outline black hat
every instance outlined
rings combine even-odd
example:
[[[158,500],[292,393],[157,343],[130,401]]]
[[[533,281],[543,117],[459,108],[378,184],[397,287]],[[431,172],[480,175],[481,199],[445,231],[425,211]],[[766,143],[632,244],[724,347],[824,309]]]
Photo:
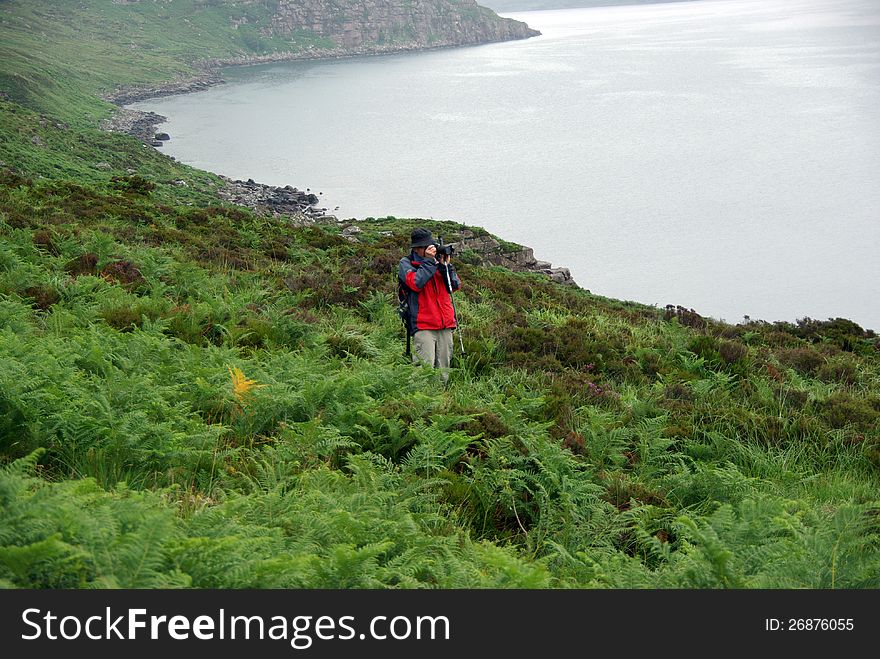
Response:
[[[415,228],[411,234],[411,248],[422,247],[427,247],[434,244],[431,232],[429,230],[422,228]]]

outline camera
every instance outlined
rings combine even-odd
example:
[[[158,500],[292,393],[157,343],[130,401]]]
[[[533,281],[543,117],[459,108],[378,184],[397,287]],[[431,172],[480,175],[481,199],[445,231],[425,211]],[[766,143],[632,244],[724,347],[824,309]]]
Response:
[[[438,242],[434,243],[436,250],[437,255],[452,256],[455,251],[454,245],[450,244],[444,244],[442,237],[441,237]]]

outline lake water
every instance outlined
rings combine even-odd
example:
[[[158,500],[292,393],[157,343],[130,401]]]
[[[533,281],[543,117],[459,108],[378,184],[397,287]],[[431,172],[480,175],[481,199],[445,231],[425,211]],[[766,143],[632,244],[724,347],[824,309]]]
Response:
[[[540,38],[500,44],[390,56],[285,63],[225,70],[228,84],[194,94],[152,100],[135,105],[170,117],[163,127],[173,138],[162,150],[184,162],[236,178],[311,189],[338,218],[396,215],[451,220],[482,226],[505,239],[534,247],[537,258],[570,268],[578,284],[600,295],[658,305],[678,304],[736,323],[746,315],[767,320],[845,317],[880,331],[880,3],[875,0],[701,0],[692,2],[510,14],[544,32]]]

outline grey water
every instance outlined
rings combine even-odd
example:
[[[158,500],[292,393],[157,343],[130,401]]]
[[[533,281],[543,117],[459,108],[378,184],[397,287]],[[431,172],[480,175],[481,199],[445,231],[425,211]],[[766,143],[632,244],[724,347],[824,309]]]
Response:
[[[845,317],[880,331],[880,3],[875,0],[698,0],[693,2],[514,13],[544,34],[524,41],[389,56],[297,62],[225,69],[226,84],[196,93],[151,100],[134,105],[169,117],[162,129],[173,137],[162,149],[186,163],[233,177],[321,192],[322,205],[341,219],[387,216],[449,219],[483,227],[505,239],[533,247],[537,258],[570,268],[575,281],[599,295],[657,305],[678,304],[726,321]]]

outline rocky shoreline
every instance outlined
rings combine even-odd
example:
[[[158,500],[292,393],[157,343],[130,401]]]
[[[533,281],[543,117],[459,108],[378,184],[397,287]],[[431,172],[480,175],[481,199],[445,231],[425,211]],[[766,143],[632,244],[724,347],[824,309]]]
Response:
[[[103,96],[105,100],[121,107],[134,103],[160,97],[190,93],[203,90],[225,82],[218,72],[222,68],[236,66],[250,66],[262,64],[296,61],[323,60],[387,55],[450,49],[483,44],[450,44],[426,46],[414,42],[405,44],[376,45],[347,48],[340,47],[320,49],[309,47],[302,51],[284,51],[258,55],[244,55],[228,58],[214,58],[201,60],[192,65],[200,71],[191,76],[183,77],[161,84],[145,86],[122,86]]]
[[[101,130],[128,134],[137,138],[146,144],[150,144],[155,141],[156,128],[168,118],[153,112],[146,112],[120,107],[111,118],[106,119],[100,123]]]
[[[308,189],[304,191],[292,186],[274,186],[255,182],[252,178],[245,181],[231,179],[221,175],[224,185],[217,193],[220,198],[231,203],[245,207],[260,213],[289,216],[304,216],[308,221],[299,223],[335,223],[338,219],[333,215],[327,215],[327,207],[317,207],[321,199]]]
[[[163,141],[157,139],[157,127],[166,121],[166,117],[152,112],[144,112],[123,106],[157,97],[197,92],[225,82],[216,70],[225,66],[239,66],[295,60],[338,58],[386,54],[416,50],[411,47],[397,46],[383,49],[365,48],[321,50],[302,53],[276,53],[235,58],[207,60],[199,63],[202,73],[149,87],[121,88],[103,98],[119,107],[112,117],[101,123],[101,130],[130,134],[148,145],[160,147]],[[354,241],[360,231],[355,220],[339,220],[324,207],[319,207],[320,198],[308,189],[304,191],[292,186],[275,186],[259,183],[251,179],[244,181],[220,176],[224,186],[216,192],[220,199],[262,213],[288,216],[295,224],[316,224],[348,223],[342,234]],[[470,230],[463,230],[457,237],[459,248],[473,251],[484,265],[498,265],[515,271],[534,272],[545,276],[562,285],[577,286],[568,268],[553,267],[551,263],[536,259],[532,248],[524,246],[514,250],[505,250],[502,244],[487,234],[479,235]],[[433,49],[452,47],[442,46]]]

